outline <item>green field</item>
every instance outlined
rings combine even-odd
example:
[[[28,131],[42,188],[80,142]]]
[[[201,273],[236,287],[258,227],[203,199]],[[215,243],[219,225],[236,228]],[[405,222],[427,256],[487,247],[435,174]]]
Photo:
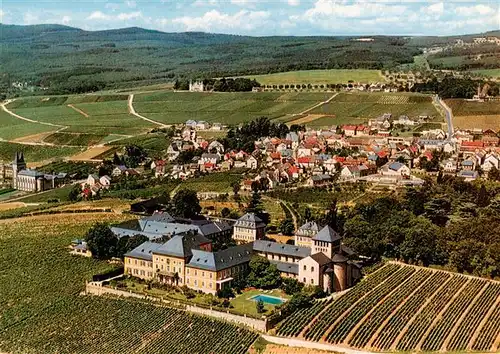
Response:
[[[50,126],[27,122],[16,118],[10,115],[4,111],[0,109],[0,139],[11,140],[25,136],[30,135],[46,132],[53,131],[57,129]]]
[[[490,69],[474,70],[470,72],[475,73],[476,73],[490,77],[496,78],[500,78],[500,68],[498,69]]]
[[[330,93],[272,93],[268,92],[262,93],[200,93],[174,92],[170,91],[135,95],[134,108],[140,114],[148,118],[167,124],[176,124],[183,123],[190,119],[229,124],[237,124],[251,120],[260,116],[267,116],[273,119],[301,112],[330,97]]]
[[[374,70],[358,69],[354,70],[344,69],[333,69],[331,70],[311,70],[295,71],[251,76],[246,76],[247,78],[256,79],[261,85],[309,84],[347,84],[349,81],[367,83],[372,83],[385,81],[379,70]]]
[[[55,124],[68,127],[64,132],[71,132],[108,135],[106,134],[136,134],[154,127],[154,125],[129,114],[127,104],[127,95],[81,95],[77,96],[36,97],[19,99],[9,104],[8,108],[20,116],[41,122]],[[54,128],[41,125],[47,131]],[[74,109],[81,110],[84,114]],[[71,105],[75,108],[73,108],[67,105]]]
[[[27,163],[42,161],[54,158],[61,158],[67,156],[74,155],[83,149],[76,147],[57,147],[51,146],[29,145],[5,142],[0,142],[0,160],[11,162],[16,152],[20,151],[24,153],[24,156]]]
[[[392,113],[393,117],[398,117],[404,115],[414,118],[420,115],[427,115],[436,117],[438,121],[441,119],[436,109],[433,104],[430,96],[405,94],[365,93],[341,93],[330,102],[317,108],[310,112],[312,114],[318,114],[331,115],[328,117],[320,118],[306,124],[310,126],[325,126],[367,122],[369,119],[378,117],[386,113]]]
[[[101,142],[107,135],[99,134],[71,133],[57,132],[59,133],[54,133],[44,138],[44,142],[45,142],[57,145],[85,146],[95,145]]]
[[[149,133],[147,134],[129,138],[122,139],[115,141],[109,143],[108,145],[115,146],[132,145],[136,145],[141,147],[149,151],[156,152],[160,152],[166,150],[170,144],[170,140],[166,138],[163,134]]]

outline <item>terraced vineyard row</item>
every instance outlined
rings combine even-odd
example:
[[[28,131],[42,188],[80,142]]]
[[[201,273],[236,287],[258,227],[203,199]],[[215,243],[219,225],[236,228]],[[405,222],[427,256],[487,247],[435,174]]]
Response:
[[[392,344],[414,315],[437,290],[448,281],[452,277],[448,274],[443,272],[437,272],[427,280],[423,286],[391,317],[387,323],[381,330],[374,342],[373,347],[374,347],[380,350],[389,350]]]
[[[310,328],[305,331],[304,335],[306,339],[315,340],[319,340],[323,334],[323,333],[332,323],[332,319],[336,319],[362,297],[376,287],[385,279],[390,276],[400,268],[398,266],[388,265],[378,271],[332,304],[322,315],[317,318]]]
[[[350,332],[363,317],[392,291],[400,285],[414,273],[415,269],[411,267],[402,267],[397,273],[386,281],[383,285],[379,287],[355,306],[353,310],[348,313],[346,317],[335,326],[331,330],[327,337],[327,341],[331,343],[340,343],[346,339]]]
[[[11,327],[0,335],[0,347],[10,352],[57,353],[147,353],[151,354],[160,353],[213,353],[244,354],[257,337],[256,333],[235,325],[169,308],[154,306],[142,302],[95,297],[64,297],[42,314],[32,317]]]
[[[302,337],[308,340],[334,344],[341,344],[363,349],[383,351],[397,350],[404,351],[423,351],[430,352],[442,350],[455,351],[475,350],[485,352],[498,350],[500,334],[500,284],[483,279],[468,277],[458,274],[403,265],[388,264],[371,275],[341,297],[334,300],[316,304],[311,308],[298,311],[279,326],[277,335]]]
[[[332,312],[338,312],[342,307],[349,308],[354,302],[356,298],[361,296],[373,289],[380,282],[398,269],[398,267],[394,265],[387,265],[376,272],[371,276],[360,283],[346,295],[342,297],[342,301],[336,301],[334,308],[328,308],[332,304],[332,301],[322,302],[317,302],[311,309],[302,309],[289,317],[282,323],[277,331],[278,335],[289,336],[297,336],[304,329],[306,325],[310,324],[319,313],[327,308],[327,312],[322,316],[319,317],[315,323],[316,327],[320,326],[319,322],[323,321],[330,316]],[[354,300],[352,303],[350,299]]]

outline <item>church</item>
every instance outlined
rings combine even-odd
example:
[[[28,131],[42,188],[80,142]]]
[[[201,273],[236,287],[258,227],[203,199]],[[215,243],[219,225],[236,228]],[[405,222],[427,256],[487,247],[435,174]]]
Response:
[[[66,173],[52,174],[48,174],[32,169],[28,169],[22,152],[16,152],[13,162],[9,165],[2,165],[0,169],[0,175],[3,180],[11,180],[12,188],[22,191],[33,192],[40,192],[56,188],[63,184],[66,179]]]

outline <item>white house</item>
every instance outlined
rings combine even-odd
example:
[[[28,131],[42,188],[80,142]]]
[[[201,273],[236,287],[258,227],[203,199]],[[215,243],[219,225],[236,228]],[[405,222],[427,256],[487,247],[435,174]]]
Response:
[[[209,123],[205,121],[198,121],[196,125],[196,129],[201,130],[208,130],[210,127],[210,123]]]
[[[99,181],[101,185],[105,188],[108,188],[111,184],[111,178],[107,175],[103,175],[105,176],[100,177]]]
[[[224,153],[224,147],[221,143],[216,140],[213,140],[208,146],[207,150],[210,152],[214,150],[216,151],[216,153],[220,154]]]
[[[500,161],[499,157],[497,155],[493,154],[487,154],[485,158],[483,163],[481,166],[482,170],[488,172],[494,167],[497,169],[499,169]]]
[[[258,163],[257,159],[253,156],[251,154],[246,161],[246,167],[250,169],[257,169],[258,167]]]
[[[385,165],[380,169],[380,173],[385,176],[397,176],[406,177],[410,176],[411,172],[410,168],[404,164],[399,162],[393,162]]]
[[[203,165],[207,163],[210,163],[216,165],[221,161],[221,154],[205,153],[203,154],[202,154],[198,162],[199,165]]]

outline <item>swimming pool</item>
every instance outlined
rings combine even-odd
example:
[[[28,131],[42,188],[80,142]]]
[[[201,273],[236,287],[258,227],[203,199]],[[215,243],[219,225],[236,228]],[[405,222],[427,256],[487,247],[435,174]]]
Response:
[[[273,305],[279,305],[286,301],[285,299],[277,297],[266,295],[261,294],[251,297],[252,300],[257,301],[261,300],[265,303]]]

